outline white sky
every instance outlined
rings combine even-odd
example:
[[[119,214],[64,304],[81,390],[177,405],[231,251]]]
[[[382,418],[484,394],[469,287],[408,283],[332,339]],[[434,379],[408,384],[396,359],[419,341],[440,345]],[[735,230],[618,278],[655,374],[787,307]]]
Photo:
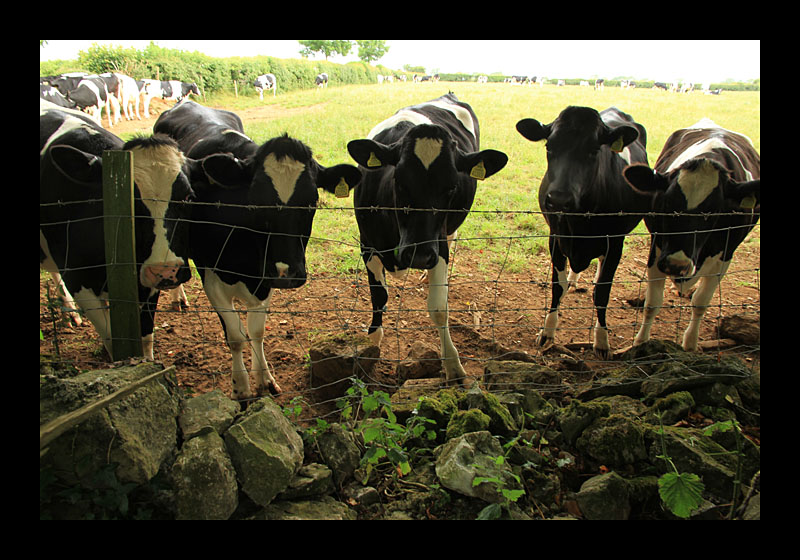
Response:
[[[760,78],[760,40],[650,40],[646,41],[562,40],[387,40],[389,52],[377,62],[389,68],[400,69],[406,64],[425,67],[428,72],[501,73],[511,75],[533,75],[551,78],[610,78],[621,76],[659,81],[688,80],[695,82],[719,82],[727,79],[744,80]],[[270,55],[279,58],[300,58],[301,45],[295,40],[154,40],[157,45],[167,48],[201,52],[213,57]],[[94,43],[143,49],[150,40],[49,40],[47,45],[40,47],[40,60],[76,59],[80,50],[85,50]],[[358,59],[355,45],[351,55],[345,58],[337,56],[329,58],[331,62],[343,63]]]

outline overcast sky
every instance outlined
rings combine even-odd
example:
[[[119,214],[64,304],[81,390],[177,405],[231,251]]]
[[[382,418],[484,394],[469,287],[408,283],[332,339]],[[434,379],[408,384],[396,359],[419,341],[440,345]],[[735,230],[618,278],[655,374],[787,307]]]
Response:
[[[613,78],[618,76],[665,81],[683,79],[695,82],[719,82],[727,79],[744,80],[760,78],[760,40],[653,40],[649,41],[559,40],[386,40],[389,51],[378,63],[393,69],[402,69],[403,65],[424,66],[429,73],[500,73],[508,75],[531,75],[553,78]],[[167,48],[201,52],[213,57],[270,55],[279,58],[300,58],[301,45],[295,40],[154,40],[157,45]],[[105,44],[143,49],[151,40],[49,40],[47,45],[40,47],[40,60],[76,59],[79,51],[87,49],[92,43]],[[329,61],[341,63],[357,60],[357,46],[349,57],[331,57]]]

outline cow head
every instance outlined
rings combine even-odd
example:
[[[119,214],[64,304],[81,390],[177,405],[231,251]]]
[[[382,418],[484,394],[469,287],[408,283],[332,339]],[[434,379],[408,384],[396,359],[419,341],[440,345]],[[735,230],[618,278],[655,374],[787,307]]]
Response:
[[[605,124],[597,111],[590,107],[570,107],[565,108],[552,124],[544,125],[534,119],[523,119],[517,123],[516,128],[521,135],[531,141],[546,140],[547,156],[546,188],[540,193],[540,202],[544,212],[573,212],[592,208],[594,204],[595,189],[602,186],[601,178],[610,176],[613,170],[608,169],[613,159],[607,157],[608,151],[621,152],[638,138],[639,134],[635,127],[624,125],[612,128]],[[620,166],[625,163],[620,159]]]
[[[500,171],[509,159],[503,152],[489,150],[467,153],[456,147],[447,130],[438,125],[420,124],[410,129],[401,140],[389,145],[369,139],[354,140],[348,143],[348,150],[353,159],[368,170],[380,169],[393,174],[392,189],[393,200],[389,203],[394,208],[400,239],[395,254],[400,269],[412,268],[429,269],[437,265],[441,245],[446,238],[448,210],[468,211],[475,191],[475,179],[484,179]],[[469,197],[463,194],[467,188],[471,189]]]
[[[275,288],[295,288],[304,284],[306,279],[305,250],[310,233],[318,199],[318,187],[332,193],[345,189],[348,193],[361,179],[361,173],[355,166],[346,164],[324,167],[313,158],[310,148],[301,142],[286,135],[268,140],[252,157],[241,161],[230,154],[214,154],[201,160],[206,177],[223,188],[248,188],[248,202],[253,205],[248,221],[252,227],[268,236],[264,270],[264,274]]]
[[[652,170],[644,165],[632,165],[625,168],[623,175],[632,188],[652,195],[652,209],[655,215],[647,218],[649,228],[656,238],[656,243],[660,250],[657,266],[661,272],[671,276],[688,277],[695,275],[698,256],[708,237],[712,234],[720,214],[742,209],[748,210],[760,205],[760,180],[741,182],[735,181],[728,170],[712,159],[697,157],[664,174]]]
[[[196,167],[196,163],[183,157],[174,140],[162,135],[132,139],[121,148],[133,153],[134,183],[134,203],[137,263],[141,263],[138,282],[144,287],[158,289],[173,288],[190,278],[188,263],[188,203],[194,196],[189,180]],[[49,151],[56,168],[71,181],[100,188],[103,180],[102,158],[67,145],[53,145]]]

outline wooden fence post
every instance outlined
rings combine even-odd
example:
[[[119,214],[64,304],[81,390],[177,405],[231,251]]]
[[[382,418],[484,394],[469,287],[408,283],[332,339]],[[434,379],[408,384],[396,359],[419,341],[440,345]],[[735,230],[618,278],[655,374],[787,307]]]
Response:
[[[140,325],[140,312],[134,230],[133,175],[133,154],[129,151],[110,150],[103,153],[103,192],[105,252],[109,299],[113,359],[116,361],[143,355]]]

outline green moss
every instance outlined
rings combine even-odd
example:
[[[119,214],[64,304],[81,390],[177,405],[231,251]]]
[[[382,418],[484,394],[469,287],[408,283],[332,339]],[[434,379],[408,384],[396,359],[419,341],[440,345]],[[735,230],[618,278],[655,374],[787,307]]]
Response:
[[[477,408],[464,411],[458,411],[451,417],[447,426],[446,435],[448,440],[458,437],[467,433],[488,430],[491,422],[490,417]]]

